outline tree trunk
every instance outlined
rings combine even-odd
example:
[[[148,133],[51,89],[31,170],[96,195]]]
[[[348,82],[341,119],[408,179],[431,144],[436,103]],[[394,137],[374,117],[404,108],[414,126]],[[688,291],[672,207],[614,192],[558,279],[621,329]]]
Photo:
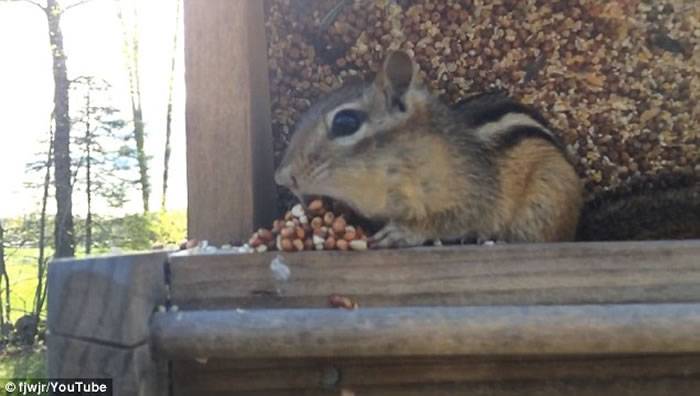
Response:
[[[11,323],[11,311],[10,288],[10,284],[9,275],[7,272],[5,258],[4,248],[5,244],[4,235],[4,229],[0,221],[0,276],[4,281],[4,288],[5,296],[4,307],[4,318],[0,318],[0,322],[5,323]]]
[[[46,237],[45,239],[46,229],[46,224],[47,206],[49,191],[49,187],[51,183],[51,175],[50,170],[53,162],[54,140],[54,135],[50,127],[49,148],[47,156],[46,169],[44,180],[41,211],[40,215],[38,248],[39,246],[39,255],[37,261],[37,285],[35,290],[34,307],[34,316],[39,319],[44,303],[44,283],[47,261],[45,257]]]
[[[4,250],[4,230],[1,220],[0,223],[0,277],[6,277],[5,255]],[[2,298],[0,295],[0,330],[4,329],[5,325],[4,307],[2,303]]]
[[[122,12],[122,7],[119,0],[116,0],[119,19],[123,29],[124,51],[129,80],[130,94],[134,127],[134,137],[136,144],[136,153],[139,170],[139,183],[141,186],[144,214],[149,211],[150,188],[150,183],[148,175],[148,160],[145,150],[145,135],[141,99],[139,65],[139,48],[137,16],[136,8],[134,8],[134,23],[132,35],[129,35],[129,30],[126,21]]]
[[[74,257],[74,236],[72,206],[71,166],[70,151],[70,132],[71,126],[69,114],[69,81],[67,76],[66,61],[60,24],[62,12],[61,7],[57,0],[47,0],[46,14],[49,27],[49,37],[52,53],[54,85],[55,83],[54,102],[55,136],[54,141],[54,163],[56,198],[55,243],[56,250],[55,257]]]
[[[91,176],[91,160],[92,162],[91,151],[92,139],[90,118],[91,94],[91,87],[88,86],[86,97],[85,145],[86,151],[86,189],[87,211],[85,222],[85,254],[88,255],[91,253],[92,237],[92,226],[91,195],[92,191]]]
[[[161,210],[166,210],[166,205],[169,170],[169,162],[171,151],[171,145],[170,141],[171,137],[172,112],[173,98],[173,92],[177,54],[177,48],[179,27],[180,15],[180,0],[176,0],[176,10],[175,27],[173,39],[172,55],[168,88],[168,98],[166,118],[166,130],[164,154],[163,183],[162,191]]]

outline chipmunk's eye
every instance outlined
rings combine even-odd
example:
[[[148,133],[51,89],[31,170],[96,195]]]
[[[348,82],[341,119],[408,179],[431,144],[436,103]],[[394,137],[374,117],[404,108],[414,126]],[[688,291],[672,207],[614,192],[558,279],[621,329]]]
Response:
[[[355,110],[343,110],[336,113],[332,122],[330,134],[332,138],[352,135],[359,130],[362,124],[366,120],[367,116],[366,113]]]

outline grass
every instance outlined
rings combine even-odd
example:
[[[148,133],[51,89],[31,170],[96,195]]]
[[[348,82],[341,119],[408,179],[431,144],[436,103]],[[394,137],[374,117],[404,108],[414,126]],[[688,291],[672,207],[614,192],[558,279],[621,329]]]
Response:
[[[38,248],[22,248],[20,249],[6,249],[6,268],[10,282],[10,299],[11,305],[10,318],[12,323],[28,312],[32,311],[37,283],[37,266]],[[46,377],[45,357],[45,349],[43,345],[20,347],[10,345],[0,348],[0,378],[41,378]],[[0,289],[3,300],[5,296],[5,286],[2,282]],[[46,304],[41,316],[46,318]],[[51,254],[50,250],[47,255]]]
[[[13,323],[23,315],[29,312],[33,309],[36,288],[38,280],[37,267],[38,248],[22,248],[18,249],[7,249],[6,254],[6,267],[10,281],[10,295],[11,307],[10,318]],[[2,299],[4,300],[4,283],[0,285],[0,291]],[[45,303],[41,315],[42,319],[46,317],[46,304]],[[50,257],[52,253],[51,249],[46,251],[46,257]],[[100,254],[105,252],[97,251],[93,254]],[[79,257],[85,255],[78,252],[76,252]]]
[[[23,248],[19,249],[8,249],[6,252],[6,267],[10,282],[11,321],[13,322],[26,313],[32,310],[38,280],[37,275],[37,265],[38,249],[34,248]],[[4,300],[4,283],[0,287]]]
[[[41,345],[39,346],[16,348],[8,348],[0,353],[0,379],[8,379],[13,378],[17,379],[46,378],[45,346]]]

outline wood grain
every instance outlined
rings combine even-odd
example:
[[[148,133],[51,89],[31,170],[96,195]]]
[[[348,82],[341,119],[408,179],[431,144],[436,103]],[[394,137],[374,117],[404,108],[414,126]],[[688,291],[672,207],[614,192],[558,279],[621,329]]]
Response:
[[[462,357],[382,359],[321,359],[309,361],[292,360],[244,361],[211,359],[205,363],[190,361],[177,361],[174,375],[188,373],[188,383],[193,387],[199,386],[214,390],[229,388],[244,390],[254,390],[288,388],[307,388],[322,387],[330,369],[339,372],[337,386],[358,386],[437,383],[444,382],[468,382],[542,380],[556,380],[658,377],[683,375],[688,377],[700,375],[700,355],[639,355],[635,356],[598,356],[586,357],[560,356],[528,357]]]
[[[328,307],[328,295],[336,293],[353,297],[361,307],[564,304],[585,304],[700,301],[700,241],[654,241],[647,242],[531,244],[496,246],[472,246],[371,251],[365,252],[309,252],[281,254],[291,271],[291,276],[285,283],[276,281],[270,269],[270,263],[279,253],[241,255],[229,254],[204,255],[187,253],[174,255],[170,258],[172,297],[174,303],[186,309]]]
[[[149,253],[81,259],[64,259],[50,262],[48,274],[48,328],[52,334],[94,341],[117,346],[130,347],[145,343],[149,336],[148,319],[156,306],[166,302],[166,290],[164,274],[164,267],[168,254],[164,252]]]
[[[113,395],[134,395],[151,396],[167,394],[167,375],[163,375],[165,362],[157,364],[154,360],[148,344],[127,348],[118,347],[50,334],[47,339],[48,344],[47,361],[47,378],[111,378],[113,382]]]
[[[368,308],[349,311],[341,309],[298,309],[194,311],[156,313],[152,321],[152,344],[159,355],[171,359],[192,359],[198,357],[254,359],[259,358],[382,357],[480,355],[604,354],[655,353],[700,353],[700,303],[656,304],[545,306],[445,307]]]
[[[276,193],[273,184],[272,144],[266,50],[267,50],[263,15],[263,2],[256,0],[205,0],[184,2],[186,79],[187,91],[186,117],[187,123],[188,224],[189,237],[220,244],[247,237],[257,225],[270,224],[274,215]]]
[[[568,384],[571,389],[575,383],[579,389],[589,387],[591,383],[613,382],[631,384],[647,381],[662,382],[669,378],[697,383],[700,378],[700,355],[644,355],[607,357],[599,356],[583,357],[561,356],[533,357],[490,357],[484,358],[462,357],[446,357],[439,359],[404,358],[399,360],[375,359],[350,360],[336,359],[303,361],[297,360],[239,361],[211,359],[207,362],[177,361],[173,365],[176,394],[223,394],[227,391],[280,394],[286,390],[292,394],[306,394],[310,392],[339,395],[339,389],[376,389],[398,387],[404,389],[422,390],[440,388],[451,383],[461,383],[463,388],[476,390],[489,383],[492,389],[497,381],[503,387],[529,383]],[[337,378],[336,382],[328,381]]]

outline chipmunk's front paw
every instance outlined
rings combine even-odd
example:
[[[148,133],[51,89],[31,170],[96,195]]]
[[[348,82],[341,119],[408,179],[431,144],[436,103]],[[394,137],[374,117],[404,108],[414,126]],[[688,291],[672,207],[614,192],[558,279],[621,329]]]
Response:
[[[399,226],[393,223],[389,223],[370,238],[371,247],[387,248],[388,247],[402,247],[421,246],[426,240],[426,238],[404,227]]]

